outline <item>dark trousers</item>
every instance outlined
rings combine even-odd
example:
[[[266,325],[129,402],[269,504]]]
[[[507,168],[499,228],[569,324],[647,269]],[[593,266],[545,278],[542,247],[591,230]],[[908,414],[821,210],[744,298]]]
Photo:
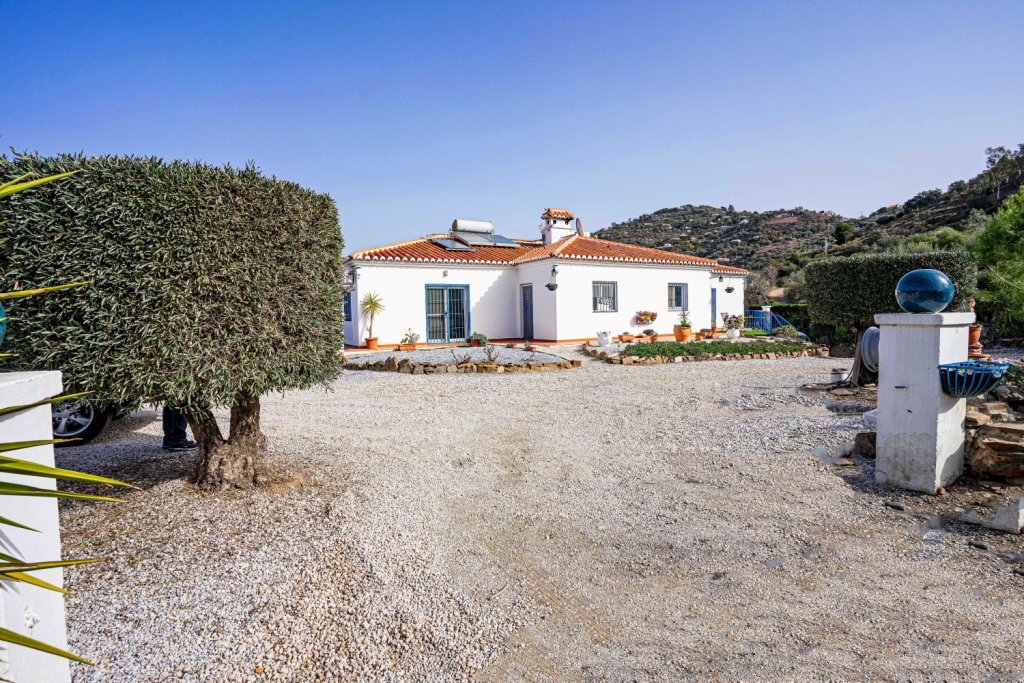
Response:
[[[163,441],[164,446],[172,446],[181,444],[187,440],[187,422],[180,410],[165,404],[163,411],[163,430],[164,434]]]

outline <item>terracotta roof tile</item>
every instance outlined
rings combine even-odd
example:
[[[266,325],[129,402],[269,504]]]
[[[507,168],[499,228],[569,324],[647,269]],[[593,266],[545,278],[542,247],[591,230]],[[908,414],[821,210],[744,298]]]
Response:
[[[714,272],[719,273],[727,273],[747,275],[751,271],[741,268],[735,267],[719,264],[715,267]]]
[[[569,211],[564,209],[554,208],[546,208],[544,212],[541,216],[542,219],[554,218],[559,219],[571,219],[575,216]]]
[[[696,266],[724,268],[713,260],[689,255],[577,235],[573,235],[547,246],[535,240],[516,240],[518,247],[473,247],[473,251],[448,251],[430,240],[449,238],[444,234],[434,234],[413,240],[356,251],[348,258],[359,261],[386,261],[509,264],[524,263],[551,257],[582,260],[611,261],[629,263],[673,263]],[[747,272],[740,269],[730,268],[727,272]]]

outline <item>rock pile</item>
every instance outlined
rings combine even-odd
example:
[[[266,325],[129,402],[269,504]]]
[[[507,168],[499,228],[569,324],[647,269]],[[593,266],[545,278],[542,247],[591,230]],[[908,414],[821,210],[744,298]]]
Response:
[[[967,465],[976,476],[983,477],[1011,478],[1024,477],[1024,425],[1021,414],[1012,409],[1006,401],[986,401],[978,399],[970,399],[966,414],[967,440]],[[1015,389],[1007,386],[1008,391],[996,393],[1001,386],[992,394],[1007,396]]]
[[[394,356],[390,356],[385,359],[372,361],[365,363],[346,362],[344,367],[349,370],[362,370],[387,371],[418,375],[431,374],[540,372],[576,368],[582,365],[581,360],[566,360],[555,362],[502,363],[484,362],[444,363],[415,362],[405,359],[399,360]]]

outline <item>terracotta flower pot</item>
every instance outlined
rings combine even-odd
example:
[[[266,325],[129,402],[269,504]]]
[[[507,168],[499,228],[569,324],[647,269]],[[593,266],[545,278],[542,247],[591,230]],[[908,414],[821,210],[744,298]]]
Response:
[[[690,326],[684,326],[676,325],[673,329],[674,337],[676,342],[687,342],[691,339],[692,330]]]
[[[399,344],[399,350],[405,352],[410,351],[414,351],[416,348],[416,343],[410,344]]]
[[[657,342],[658,340],[658,335],[648,335],[648,338],[651,343]]]
[[[478,347],[481,345],[480,340],[476,339],[471,339],[470,341],[470,345],[474,347]]]
[[[369,337],[365,339],[365,345],[367,349],[378,349],[378,338],[374,337]]]
[[[619,334],[618,338],[620,342],[626,343],[634,341],[635,336],[631,334]]]

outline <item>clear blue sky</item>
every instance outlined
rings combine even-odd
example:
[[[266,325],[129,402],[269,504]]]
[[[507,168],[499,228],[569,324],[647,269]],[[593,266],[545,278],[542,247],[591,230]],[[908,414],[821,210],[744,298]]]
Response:
[[[454,217],[490,220],[510,236],[533,236],[543,206],[567,207],[582,216],[588,230],[666,206],[704,203],[756,210],[800,205],[854,216],[980,171],[985,147],[1024,143],[1024,74],[1020,63],[1024,2],[722,2],[352,3],[248,0],[244,2],[3,2],[5,78],[0,103],[0,146],[44,152],[129,153],[237,164],[252,160],[265,172],[299,182],[336,198],[349,250],[445,229]]]

